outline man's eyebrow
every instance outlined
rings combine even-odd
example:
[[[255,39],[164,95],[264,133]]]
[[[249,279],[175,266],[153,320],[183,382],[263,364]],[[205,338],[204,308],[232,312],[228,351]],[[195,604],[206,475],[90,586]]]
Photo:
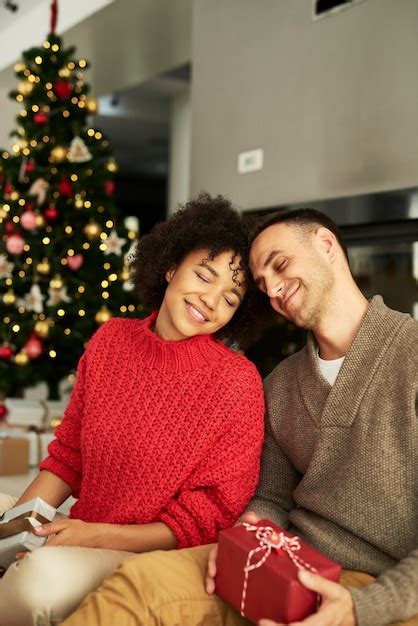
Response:
[[[202,262],[198,264],[201,267],[203,267],[207,269],[216,277],[219,277],[219,275],[217,271],[211,266],[205,262],[203,260]]]
[[[263,265],[263,268],[266,268],[277,255],[283,253],[283,251],[279,250],[273,250],[269,255],[265,261]]]

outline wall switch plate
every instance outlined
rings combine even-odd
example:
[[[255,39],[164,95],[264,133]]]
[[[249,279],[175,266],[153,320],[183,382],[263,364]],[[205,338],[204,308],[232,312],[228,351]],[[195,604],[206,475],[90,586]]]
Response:
[[[254,172],[263,169],[263,158],[264,152],[262,148],[256,149],[239,153],[238,158],[238,173],[243,174]]]

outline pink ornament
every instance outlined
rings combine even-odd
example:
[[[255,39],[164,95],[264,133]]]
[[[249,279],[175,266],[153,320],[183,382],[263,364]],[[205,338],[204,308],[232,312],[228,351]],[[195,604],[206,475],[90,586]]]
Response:
[[[21,215],[20,219],[20,222],[23,228],[27,230],[33,230],[36,226],[36,217],[35,213],[31,210],[27,210]]]
[[[10,254],[19,255],[23,252],[23,249],[25,245],[25,241],[20,235],[16,234],[12,234],[6,238],[6,249]]]
[[[84,261],[84,257],[80,254],[77,254],[73,256],[67,256],[67,262],[68,266],[71,270],[76,271],[83,265]]]
[[[35,335],[31,335],[30,337],[24,346],[25,351],[29,357],[29,358],[34,359],[39,358],[42,353],[44,347],[41,341]]]

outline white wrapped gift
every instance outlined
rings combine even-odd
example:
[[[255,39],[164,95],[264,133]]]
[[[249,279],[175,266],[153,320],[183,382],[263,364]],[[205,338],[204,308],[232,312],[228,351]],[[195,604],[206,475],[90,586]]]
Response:
[[[39,497],[32,500],[8,510],[0,517],[0,568],[7,568],[10,564],[16,560],[16,552],[31,551],[43,545],[46,539],[45,537],[37,537],[31,529],[53,520],[57,510]]]
[[[32,426],[42,430],[48,430],[52,427],[56,426],[58,421],[62,419],[67,403],[66,401],[59,401],[28,399],[6,398],[5,405],[8,411],[7,418],[7,423],[11,426],[29,427]]]

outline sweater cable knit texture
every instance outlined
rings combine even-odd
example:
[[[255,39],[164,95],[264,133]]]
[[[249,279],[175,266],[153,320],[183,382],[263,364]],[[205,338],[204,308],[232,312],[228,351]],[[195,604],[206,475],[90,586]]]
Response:
[[[233,524],[253,494],[257,484],[263,433],[264,398],[261,380],[253,364],[211,336],[196,336],[182,341],[164,341],[151,330],[156,317],[155,313],[144,321],[115,318],[100,328],[90,341],[78,367],[77,381],[62,423],[56,430],[56,440],[49,445],[49,456],[41,464],[40,469],[51,471],[69,484],[78,500],[71,509],[70,517],[90,522],[138,524],[162,521],[172,529],[181,548],[215,541],[219,530]]]

